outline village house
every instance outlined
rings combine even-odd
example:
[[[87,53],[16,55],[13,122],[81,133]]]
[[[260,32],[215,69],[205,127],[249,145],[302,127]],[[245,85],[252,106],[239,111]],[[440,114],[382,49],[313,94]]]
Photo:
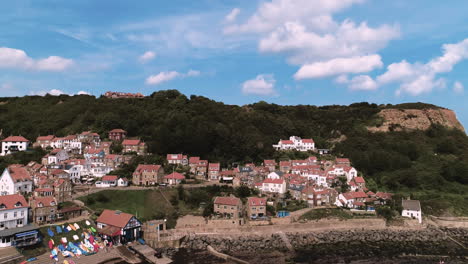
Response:
[[[115,244],[120,243],[124,244],[139,239],[141,236],[141,222],[133,215],[119,211],[105,209],[101,214],[96,221],[97,225],[98,233],[105,236]]]
[[[30,203],[33,222],[40,225],[53,223],[56,219],[56,215],[58,210],[58,204],[55,198],[51,196],[46,197],[33,197],[30,199]]]
[[[174,172],[170,174],[165,176],[164,178],[165,182],[166,183],[170,185],[176,185],[180,184],[184,179],[185,181],[185,176],[177,172]]]
[[[209,163],[208,168],[208,179],[211,181],[218,181],[219,179],[220,173],[220,163]]]
[[[99,144],[101,140],[99,134],[89,131],[85,131],[77,135],[77,137],[79,141],[88,145],[99,145]]]
[[[118,92],[108,91],[102,96],[109,98],[114,98],[112,99],[121,98],[145,98],[143,97],[145,96],[140,93],[132,93]]]
[[[247,215],[250,219],[254,219],[261,218],[265,216],[266,216],[266,208],[267,202],[266,198],[253,197],[249,197],[247,201]]]
[[[114,129],[108,132],[108,138],[113,141],[121,141],[126,138],[127,132],[125,130],[121,129]]]
[[[189,164],[188,160],[187,155],[179,154],[167,154],[167,160],[168,164],[172,164],[181,165],[185,166]]]
[[[280,171],[282,171],[284,173],[289,173],[291,169],[292,165],[291,161],[280,161],[279,163],[279,167]]]
[[[62,148],[67,151],[76,154],[81,154],[82,152],[82,147],[83,149],[82,143],[78,138],[76,135],[68,135],[62,139]]]
[[[111,150],[111,147],[113,143],[112,141],[102,141],[99,145],[99,149],[100,147],[103,151],[104,150],[105,155],[106,155],[110,154]]]
[[[23,196],[18,194],[0,196],[0,247],[5,247],[14,246],[21,247],[35,244],[39,242],[39,233],[36,226],[28,225],[28,212],[29,208],[28,204]]]
[[[338,207],[357,208],[364,207],[365,205],[366,200],[368,197],[368,195],[362,191],[358,191],[354,192],[350,192],[344,193],[339,194],[337,198],[336,199],[335,205],[340,206]]]
[[[42,165],[58,164],[70,158],[69,157],[68,153],[65,150],[61,149],[54,149],[47,155],[47,164],[42,163],[44,164]]]
[[[4,156],[15,152],[22,151],[26,151],[28,147],[29,143],[29,140],[21,136],[9,136],[1,141],[1,147],[0,156]]]
[[[263,165],[265,167],[271,172],[276,170],[276,168],[277,164],[275,160],[264,160]]]
[[[21,165],[15,164],[9,166],[5,169],[0,177],[0,195],[24,194],[32,192],[33,182],[32,178],[30,174],[26,168]]]
[[[122,187],[127,187],[128,185],[128,180],[125,178],[119,178],[117,182],[117,186]]]
[[[200,179],[206,179],[207,175],[208,167],[208,161],[206,160],[199,160],[199,161],[196,167],[196,177]]]
[[[143,186],[159,184],[163,182],[164,176],[164,170],[161,165],[139,164],[136,169],[132,176],[132,181],[133,185],[145,185]]]
[[[117,169],[120,165],[124,163],[125,161],[124,157],[122,155],[112,154],[106,154],[103,161],[105,165],[113,170]]]
[[[402,212],[402,216],[404,217],[408,217],[413,219],[417,219],[420,224],[422,223],[422,212],[420,202],[419,200],[402,200],[402,208],[403,208]]]
[[[106,175],[101,178],[101,181],[96,182],[96,187],[100,187],[104,188],[111,187],[116,187],[117,185],[118,177],[115,175]]]
[[[196,174],[196,169],[200,160],[200,157],[190,157],[188,161],[188,164],[190,168],[190,173],[192,174]]]
[[[138,155],[145,155],[147,151],[147,147],[145,143],[138,139],[124,139],[122,143],[123,148],[122,152],[125,153],[129,153],[134,152]]]
[[[72,182],[73,183],[80,183],[81,177],[87,176],[89,173],[87,169],[86,162],[86,160],[82,159],[73,159],[65,161],[62,163],[66,165],[65,166],[63,170],[68,174],[69,178]]]
[[[68,201],[70,201],[72,197],[72,185],[70,180],[61,178],[55,180],[53,185],[54,191],[54,196],[58,203],[62,203]]]
[[[270,193],[274,193],[282,195],[286,193],[287,189],[287,185],[284,179],[271,179],[267,178],[262,182],[261,191],[263,192]]]
[[[218,216],[224,218],[233,218],[237,219],[242,217],[242,202],[239,198],[235,197],[221,197],[219,196],[214,198],[214,213]]]
[[[54,135],[50,135],[46,136],[41,136],[37,137],[36,142],[32,145],[35,147],[40,147],[44,149],[48,148],[46,147],[51,147],[52,141],[55,137]]]
[[[351,166],[351,163],[349,159],[347,158],[336,158],[335,163],[337,165],[347,166]]]
[[[299,137],[295,136],[291,136],[288,140],[280,140],[277,145],[273,145],[273,147],[277,150],[287,150],[306,151],[311,151],[315,150],[315,144],[313,140],[311,139],[302,139]]]

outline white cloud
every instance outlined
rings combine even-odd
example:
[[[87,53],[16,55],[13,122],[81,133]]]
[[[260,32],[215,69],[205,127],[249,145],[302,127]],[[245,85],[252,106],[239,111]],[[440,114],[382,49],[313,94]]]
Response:
[[[164,71],[164,72],[157,73],[159,74],[149,76],[146,80],[146,84],[151,85],[158,85],[165,82],[172,80],[180,76],[181,75],[179,72],[173,71]]]
[[[146,63],[152,60],[156,57],[156,53],[152,51],[148,51],[146,52],[139,57],[140,64],[141,63]]]
[[[40,96],[44,96],[48,94],[54,96],[58,96],[66,93],[60,90],[56,89],[53,89],[49,91],[38,91],[36,92],[32,91],[28,94],[31,95]]]
[[[242,85],[242,91],[244,94],[263,95],[263,96],[274,95],[276,94],[276,90],[275,92],[274,87],[276,81],[272,75],[266,74],[262,74],[264,75],[259,75],[254,79],[245,81]]]
[[[338,83],[343,84],[347,84],[350,90],[357,90],[370,91],[375,90],[379,87],[378,86],[377,82],[373,80],[370,76],[364,75],[359,75],[354,77],[350,80],[344,75],[340,75],[334,80]]]
[[[462,94],[464,91],[464,87],[462,83],[458,81],[456,81],[453,86],[453,91],[458,94]]]
[[[193,71],[192,69],[188,71],[186,75],[186,76],[193,77],[199,76],[201,73],[200,71],[194,70]]]
[[[15,49],[4,47],[0,47],[0,68],[8,68],[28,70],[47,71],[51,71],[56,72],[63,71],[69,68],[74,64],[73,60],[60,57],[56,56],[51,56],[47,58],[43,59],[35,60],[27,55],[23,50]]]
[[[353,21],[346,20],[336,28],[328,30],[326,33],[322,34],[309,29],[306,25],[296,22],[288,22],[278,28],[259,41],[259,49],[261,52],[276,53],[286,53],[290,62],[294,64],[302,64],[327,59],[360,56],[369,54],[373,54],[385,47],[388,42],[398,36],[399,32],[396,27],[392,27],[385,25],[375,29],[368,27],[366,23],[361,23],[357,27]]]
[[[182,73],[175,71],[164,71],[154,75],[149,76],[146,80],[146,84],[149,85],[159,85],[159,84],[173,80],[177,78],[193,77],[200,76],[202,72],[195,70],[190,69],[187,73]]]
[[[295,79],[315,78],[331,76],[339,74],[368,72],[383,66],[378,52],[387,46],[388,42],[400,36],[399,26],[385,24],[375,27],[371,27],[365,21],[357,23],[349,19],[338,21],[334,20],[333,15],[355,4],[361,4],[366,0],[271,0],[261,3],[258,8],[244,23],[230,24],[224,28],[224,33],[229,35],[252,34],[258,38],[258,48],[260,52],[285,54],[289,63],[303,66],[295,75]],[[353,61],[360,57],[370,59],[366,65],[357,65],[358,67],[351,67]],[[320,66],[330,67],[327,69],[320,69]]]
[[[444,78],[438,77],[438,74],[450,72],[456,64],[463,60],[468,59],[468,39],[464,40],[454,44],[444,44],[442,48],[443,50],[443,55],[435,58],[424,64],[417,62],[412,64],[404,60],[398,63],[393,63],[388,66],[385,73],[377,77],[377,82],[381,85],[391,83],[399,83],[400,85],[396,93],[398,95],[406,93],[414,96],[430,92],[435,89],[446,87],[446,82]]]
[[[359,73],[368,72],[373,70],[377,68],[381,68],[383,64],[379,55],[370,55],[366,56],[343,58],[338,58],[327,61],[321,62],[316,62],[309,64],[304,65],[298,70],[294,76],[296,80],[315,78],[320,78],[347,73]]]
[[[76,94],[69,94],[58,89],[52,89],[48,91],[33,91],[29,92],[29,95],[34,96],[44,96],[48,94],[53,96],[66,95],[73,96]],[[91,94],[85,91],[80,91],[75,95],[91,95]]]
[[[227,16],[226,14],[225,21],[227,22],[231,22],[235,21],[237,17],[240,13],[240,9],[238,8],[234,8]]]
[[[255,12],[244,24],[236,25],[231,25],[225,28],[225,32],[229,34],[240,33],[265,33],[273,30],[286,22],[295,21],[302,21],[317,17],[333,14],[356,3],[361,3],[365,0],[274,0],[262,3]]]

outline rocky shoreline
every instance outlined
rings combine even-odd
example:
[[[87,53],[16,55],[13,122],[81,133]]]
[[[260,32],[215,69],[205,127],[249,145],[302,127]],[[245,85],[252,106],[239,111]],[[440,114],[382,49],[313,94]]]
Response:
[[[380,263],[432,263],[441,259],[451,261],[447,263],[466,263],[468,259],[468,229],[458,228],[427,228],[417,230],[395,229],[371,230],[330,231],[326,232],[288,233],[283,235],[276,233],[261,235],[190,235],[185,238],[179,250],[166,249],[166,253],[172,256],[176,264],[178,259],[183,260],[185,256],[191,256],[192,263],[224,263],[206,253],[206,247],[210,245],[219,252],[225,253],[253,263],[322,263],[326,260],[336,263],[373,263],[371,259],[388,260]]]

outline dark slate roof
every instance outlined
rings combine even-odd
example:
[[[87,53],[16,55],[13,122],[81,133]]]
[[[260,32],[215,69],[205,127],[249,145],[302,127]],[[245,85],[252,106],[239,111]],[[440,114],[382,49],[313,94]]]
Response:
[[[420,201],[418,200],[402,200],[402,206],[404,210],[410,210],[417,211],[421,211]]]

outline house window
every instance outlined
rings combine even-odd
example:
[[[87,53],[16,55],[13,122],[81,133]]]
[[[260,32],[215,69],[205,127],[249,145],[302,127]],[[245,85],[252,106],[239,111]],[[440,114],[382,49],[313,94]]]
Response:
[[[14,212],[14,216],[16,219],[17,216],[17,212]]]
[[[24,211],[21,211],[21,216],[24,216]]]
[[[5,213],[4,215],[4,219],[7,219],[8,215],[8,213]]]
[[[17,225],[22,225],[23,223],[23,219],[18,219],[17,221]]]

